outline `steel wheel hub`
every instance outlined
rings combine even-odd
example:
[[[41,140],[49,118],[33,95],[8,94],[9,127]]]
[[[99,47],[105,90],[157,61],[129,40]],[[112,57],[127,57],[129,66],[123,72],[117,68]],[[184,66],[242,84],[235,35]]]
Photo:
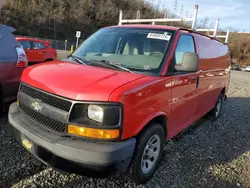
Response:
[[[155,165],[157,160],[159,156],[161,144],[160,138],[159,136],[155,134],[149,139],[144,149],[141,161],[141,169],[144,174],[145,174],[151,171]]]

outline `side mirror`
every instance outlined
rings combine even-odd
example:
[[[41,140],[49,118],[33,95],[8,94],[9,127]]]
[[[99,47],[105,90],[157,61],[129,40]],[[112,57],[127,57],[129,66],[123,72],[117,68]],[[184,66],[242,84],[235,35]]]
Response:
[[[176,63],[175,68],[177,72],[194,72],[198,71],[198,67],[199,61],[198,55],[197,53],[187,52],[183,54],[182,64],[177,64]]]

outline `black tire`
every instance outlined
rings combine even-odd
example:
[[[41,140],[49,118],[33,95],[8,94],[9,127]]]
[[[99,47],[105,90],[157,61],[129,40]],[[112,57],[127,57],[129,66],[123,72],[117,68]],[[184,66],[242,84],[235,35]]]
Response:
[[[215,106],[210,112],[210,116],[212,121],[216,121],[219,117],[220,116],[223,105],[224,97],[223,93],[221,93],[218,98],[216,102]],[[220,104],[220,108],[219,106]]]
[[[4,112],[4,108],[3,97],[3,93],[1,87],[0,88],[0,116],[1,118]]]
[[[45,62],[50,62],[55,60],[53,59],[49,59],[45,60]]]
[[[146,183],[147,181],[151,179],[154,173],[157,168],[163,154],[165,139],[165,134],[162,125],[158,124],[152,124],[140,134],[137,139],[137,144],[133,158],[132,163],[131,161],[130,167],[127,173],[127,174],[135,183],[140,184]],[[159,141],[160,145],[159,149],[159,153],[157,157],[155,157],[155,159],[153,163],[153,165],[151,165],[151,169],[146,173],[143,172],[142,161],[142,157],[145,153],[146,147],[150,141],[154,136],[157,140],[160,139]],[[157,149],[154,153],[158,153]],[[147,161],[146,163],[144,163],[146,168],[146,166]],[[154,148],[150,148],[154,150],[156,149]],[[151,157],[150,159],[147,159],[151,161]]]

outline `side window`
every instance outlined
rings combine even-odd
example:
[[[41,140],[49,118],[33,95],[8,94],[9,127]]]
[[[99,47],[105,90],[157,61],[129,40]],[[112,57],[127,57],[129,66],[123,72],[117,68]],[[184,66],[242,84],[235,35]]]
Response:
[[[26,49],[31,49],[31,42],[27,40],[21,40],[23,41],[19,41],[23,48]]]
[[[49,46],[54,49],[55,49],[55,48],[54,44],[50,44]]]
[[[175,63],[178,64],[182,64],[182,61],[184,53],[189,52],[195,52],[194,41],[192,36],[188,35],[182,35],[179,39],[179,41],[176,48],[175,55]]]
[[[38,42],[33,42],[33,49],[45,49],[46,48],[45,44]]]

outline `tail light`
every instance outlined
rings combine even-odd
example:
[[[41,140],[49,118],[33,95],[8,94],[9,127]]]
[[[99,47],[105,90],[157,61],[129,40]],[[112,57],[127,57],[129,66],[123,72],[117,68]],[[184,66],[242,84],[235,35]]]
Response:
[[[16,64],[15,67],[22,68],[24,68],[28,66],[28,62],[26,54],[23,48],[21,47],[16,47],[17,55],[18,59]]]

